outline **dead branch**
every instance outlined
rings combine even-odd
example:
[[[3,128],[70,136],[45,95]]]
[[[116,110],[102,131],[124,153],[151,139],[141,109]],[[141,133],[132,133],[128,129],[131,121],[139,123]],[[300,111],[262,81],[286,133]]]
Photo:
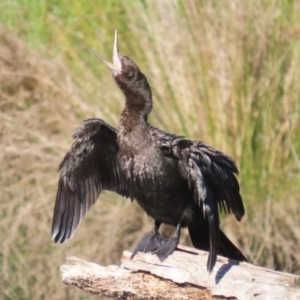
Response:
[[[130,252],[124,251],[121,266],[112,266],[105,267],[73,257],[67,257],[68,264],[61,266],[63,284],[76,286],[91,293],[117,299],[141,299],[145,300],[152,299],[174,300],[179,299],[259,299],[300,299],[300,276],[270,270],[247,263],[241,263],[219,256],[213,272],[209,275],[206,270],[207,252],[202,251],[182,246],[162,263],[155,255],[150,254],[138,253],[134,259],[130,260]]]

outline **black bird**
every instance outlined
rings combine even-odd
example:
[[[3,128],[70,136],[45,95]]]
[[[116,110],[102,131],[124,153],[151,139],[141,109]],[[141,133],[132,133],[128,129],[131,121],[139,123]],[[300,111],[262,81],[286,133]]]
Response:
[[[193,141],[181,136],[170,134],[149,125],[147,120],[152,108],[152,95],[150,86],[145,76],[130,58],[119,53],[117,43],[117,32],[116,30],[113,53],[113,63],[110,63],[91,50],[110,70],[116,83],[125,96],[125,106],[122,112],[117,130],[100,119],[91,119],[84,121],[83,125],[74,132],[72,146],[65,156],[59,167],[60,175],[52,225],[52,240],[62,243],[73,236],[80,221],[97,199],[102,190],[110,190],[136,201],[155,221],[153,230],[140,241],[133,253],[132,257],[138,252],[153,252],[162,260],[173,253],[179,242],[181,227],[187,227],[193,244],[196,248],[209,251],[207,268],[210,273],[215,265],[217,254],[240,261],[247,261],[244,256],[225,235],[219,228],[218,206],[221,211],[233,212],[239,222],[245,213],[236,176],[238,170],[234,162],[230,157],[200,141]],[[173,225],[176,229],[174,236],[168,239],[159,234],[159,228],[162,223]]]

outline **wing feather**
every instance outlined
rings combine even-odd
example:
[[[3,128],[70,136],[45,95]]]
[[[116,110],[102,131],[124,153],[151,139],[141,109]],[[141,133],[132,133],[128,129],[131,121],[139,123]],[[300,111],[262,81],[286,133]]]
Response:
[[[219,218],[218,211],[217,202],[208,185],[204,177],[201,169],[194,158],[190,158],[188,166],[186,165],[188,173],[190,173],[189,179],[191,182],[191,184],[194,188],[194,199],[198,206],[203,208],[203,216],[207,219],[209,226],[209,255],[207,263],[207,271],[211,272],[215,264],[217,255],[219,251],[220,240],[219,233]]]
[[[52,239],[56,242],[62,243],[67,239],[73,236],[79,223],[87,212],[96,201],[100,194],[104,189],[116,192],[123,196],[128,197],[129,193],[126,179],[118,165],[116,157],[118,152],[117,134],[115,129],[100,119],[90,119],[85,121],[81,127],[76,130],[73,136],[74,140],[71,148],[65,156],[59,167],[60,175],[52,225]]]

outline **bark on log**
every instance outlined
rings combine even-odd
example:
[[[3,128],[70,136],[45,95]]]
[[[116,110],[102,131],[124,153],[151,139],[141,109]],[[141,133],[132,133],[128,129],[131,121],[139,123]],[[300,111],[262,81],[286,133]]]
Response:
[[[123,251],[122,266],[111,266],[105,267],[73,257],[67,257],[68,264],[61,266],[63,282],[68,285],[73,285],[91,293],[117,299],[131,299],[137,300],[160,299],[164,300],[195,299],[231,299],[254,300],[268,299],[289,300],[300,299],[300,276],[274,271],[247,263],[241,263],[219,256],[213,271],[210,275],[206,270],[207,252],[201,251],[183,246],[179,246],[175,252],[162,263],[155,255],[150,254],[138,253],[134,259],[130,260],[131,252]]]

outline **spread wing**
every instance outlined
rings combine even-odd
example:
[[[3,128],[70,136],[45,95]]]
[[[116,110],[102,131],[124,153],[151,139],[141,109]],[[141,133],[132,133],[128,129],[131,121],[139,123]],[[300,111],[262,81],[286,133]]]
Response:
[[[193,141],[172,135],[167,135],[157,130],[153,129],[153,136],[158,146],[166,156],[172,157],[178,160],[183,167],[182,176],[186,178],[190,187],[194,192],[194,200],[203,210],[203,214],[208,221],[209,225],[210,241],[209,258],[207,267],[210,270],[214,264],[219,250],[219,224],[218,205],[221,210],[233,213],[240,222],[245,212],[241,196],[239,190],[239,185],[235,175],[238,174],[238,170],[233,160],[223,153],[198,141]]]
[[[185,140],[183,139],[177,142],[177,153],[185,163],[187,170],[189,173],[193,170],[197,170],[197,174],[190,176],[189,182],[193,182],[197,176],[198,180],[202,176],[201,180],[205,183],[210,190],[221,211],[232,212],[239,221],[241,220],[245,213],[240,191],[239,184],[236,178],[238,170],[234,162],[230,157],[219,151],[201,142]]]
[[[117,163],[116,156],[118,152],[117,134],[115,129],[99,119],[90,119],[85,121],[81,127],[76,130],[73,136],[74,141],[70,149],[65,156],[59,167],[60,175],[53,218],[52,229],[52,239],[56,242],[62,243],[67,239],[73,236],[78,225],[86,213],[96,201],[103,189],[114,191],[123,196],[128,197],[129,193],[125,178],[122,173]]]

